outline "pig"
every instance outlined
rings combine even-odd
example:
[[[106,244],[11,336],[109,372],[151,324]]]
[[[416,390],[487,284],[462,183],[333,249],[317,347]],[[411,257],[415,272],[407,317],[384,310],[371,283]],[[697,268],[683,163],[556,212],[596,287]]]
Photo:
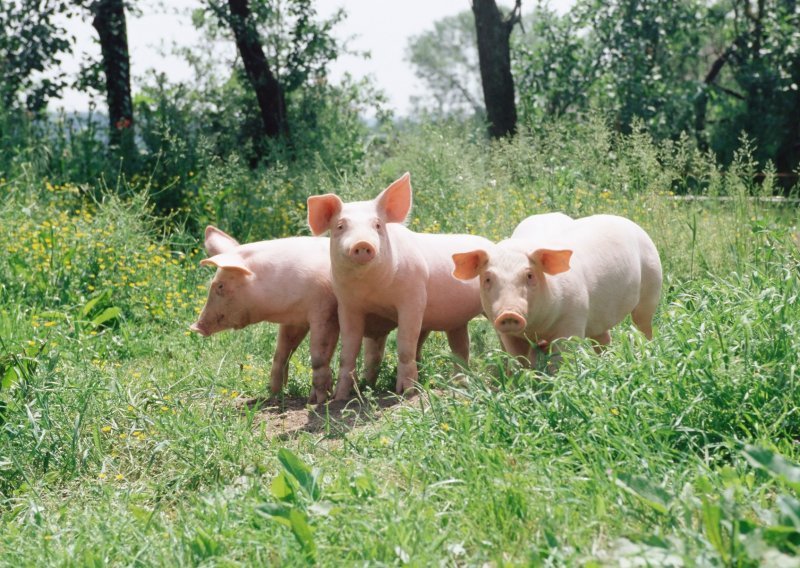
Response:
[[[521,227],[511,237],[495,245],[453,254],[454,276],[464,281],[479,282],[482,307],[498,333],[507,352],[529,364],[534,365],[537,344],[548,344],[557,339],[575,336],[590,338],[602,346],[610,343],[610,329],[630,313],[634,323],[648,339],[653,339],[652,320],[659,301],[662,282],[661,264],[655,245],[643,229],[628,219],[611,215],[596,215],[562,223],[550,217],[552,223],[546,231],[537,231]],[[554,352],[557,360],[558,346],[553,345]]]
[[[271,392],[276,395],[288,381],[288,361],[309,331],[313,385],[310,397],[310,403],[325,401],[332,386],[330,361],[338,340],[337,302],[331,284],[328,238],[296,237],[257,242],[243,245],[219,229],[209,225],[205,232],[205,248],[212,257],[201,260],[200,265],[216,267],[217,271],[211,284],[207,301],[197,321],[189,328],[205,337],[226,329],[239,329],[252,324],[265,321],[279,324],[278,338],[271,369]]]
[[[333,288],[339,303],[338,312],[341,331],[340,369],[334,399],[348,399],[352,387],[358,350],[366,325],[375,317],[396,322],[398,361],[396,392],[401,394],[415,386],[418,376],[419,346],[430,331],[445,331],[454,354],[466,364],[469,358],[468,322],[482,311],[478,283],[456,280],[451,273],[451,254],[466,248],[487,247],[492,243],[482,237],[471,235],[422,234],[413,232],[403,225],[412,205],[411,176],[407,173],[390,185],[373,200],[345,203],[335,194],[308,197],[308,225],[315,236],[330,231],[330,257]],[[383,352],[385,339],[374,341],[373,352]]]
[[[542,214],[532,215],[520,222],[515,228],[510,238],[513,239],[530,239],[545,238],[552,235],[556,235],[561,231],[565,230],[575,220],[564,213],[556,212]]]

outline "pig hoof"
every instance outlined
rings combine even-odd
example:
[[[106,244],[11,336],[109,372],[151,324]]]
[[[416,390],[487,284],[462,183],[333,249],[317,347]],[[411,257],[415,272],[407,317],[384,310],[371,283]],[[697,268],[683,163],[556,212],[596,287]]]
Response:
[[[350,397],[350,392],[348,391],[341,390],[337,390],[333,398],[334,401],[345,401],[349,399]]]
[[[313,405],[318,404],[324,403],[328,399],[328,395],[327,391],[313,391],[310,396],[308,403]]]
[[[404,381],[398,381],[396,388],[396,393],[399,395],[411,394],[415,390],[416,382],[412,380],[406,380]]]

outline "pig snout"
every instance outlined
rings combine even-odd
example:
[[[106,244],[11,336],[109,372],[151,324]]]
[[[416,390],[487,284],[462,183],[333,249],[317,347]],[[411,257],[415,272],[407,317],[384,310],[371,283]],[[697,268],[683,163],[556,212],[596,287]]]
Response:
[[[202,325],[199,321],[192,324],[189,328],[190,331],[195,332],[199,334],[204,337],[211,335]]]
[[[525,318],[516,312],[510,311],[504,311],[494,320],[494,326],[497,331],[501,333],[517,333],[523,331],[526,327],[527,323]]]
[[[359,264],[366,264],[375,258],[376,254],[376,247],[371,243],[362,240],[351,246],[349,250],[349,258]]]

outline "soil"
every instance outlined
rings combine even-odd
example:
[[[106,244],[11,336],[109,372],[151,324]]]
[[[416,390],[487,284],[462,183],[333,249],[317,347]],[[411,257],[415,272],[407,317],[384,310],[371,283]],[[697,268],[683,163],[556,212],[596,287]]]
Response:
[[[301,432],[324,435],[328,437],[339,437],[355,428],[374,422],[385,412],[400,405],[409,403],[409,399],[392,394],[385,393],[366,399],[355,398],[347,401],[332,401],[323,404],[309,405],[306,398],[284,397],[263,397],[243,400],[238,403],[243,412],[256,410],[255,423],[260,425],[266,422],[270,437],[289,438]]]

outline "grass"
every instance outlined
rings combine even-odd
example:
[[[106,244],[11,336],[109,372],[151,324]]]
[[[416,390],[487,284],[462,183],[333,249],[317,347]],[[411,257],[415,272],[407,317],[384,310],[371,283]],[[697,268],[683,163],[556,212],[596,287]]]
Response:
[[[800,542],[798,372],[800,345],[800,252],[794,239],[796,211],[755,203],[746,151],[727,173],[705,158],[636,137],[615,139],[597,123],[569,136],[557,128],[487,149],[479,139],[442,129],[403,134],[389,151],[348,176],[323,167],[279,177],[287,213],[246,214],[253,203],[270,203],[266,194],[235,207],[220,201],[210,218],[224,229],[231,218],[249,239],[302,231],[303,196],[333,190],[349,198],[370,197],[405,169],[411,170],[416,199],[411,226],[419,230],[470,231],[500,239],[524,215],[552,209],[577,216],[610,211],[633,218],[651,232],[662,256],[666,279],[653,342],[646,342],[627,320],[613,330],[612,346],[598,357],[587,343],[573,340],[556,375],[506,366],[488,322],[472,322],[473,360],[467,380],[453,381],[445,340],[435,335],[425,348],[422,394],[410,401],[392,405],[370,391],[363,409],[321,409],[316,428],[297,428],[274,410],[242,410],[239,401],[266,392],[276,326],[260,325],[203,340],[185,331],[204,300],[209,273],[200,267],[197,235],[170,230],[149,215],[145,198],[89,200],[79,188],[25,175],[1,182],[0,294],[0,565],[236,565],[271,564],[617,565],[645,557],[653,565],[759,565],[795,562]],[[292,359],[288,400],[307,395],[311,372],[306,344]],[[670,192],[686,190],[732,195],[732,202],[685,203],[671,199]],[[379,385],[390,387],[396,361],[390,346]],[[223,174],[196,181],[212,197]]]

